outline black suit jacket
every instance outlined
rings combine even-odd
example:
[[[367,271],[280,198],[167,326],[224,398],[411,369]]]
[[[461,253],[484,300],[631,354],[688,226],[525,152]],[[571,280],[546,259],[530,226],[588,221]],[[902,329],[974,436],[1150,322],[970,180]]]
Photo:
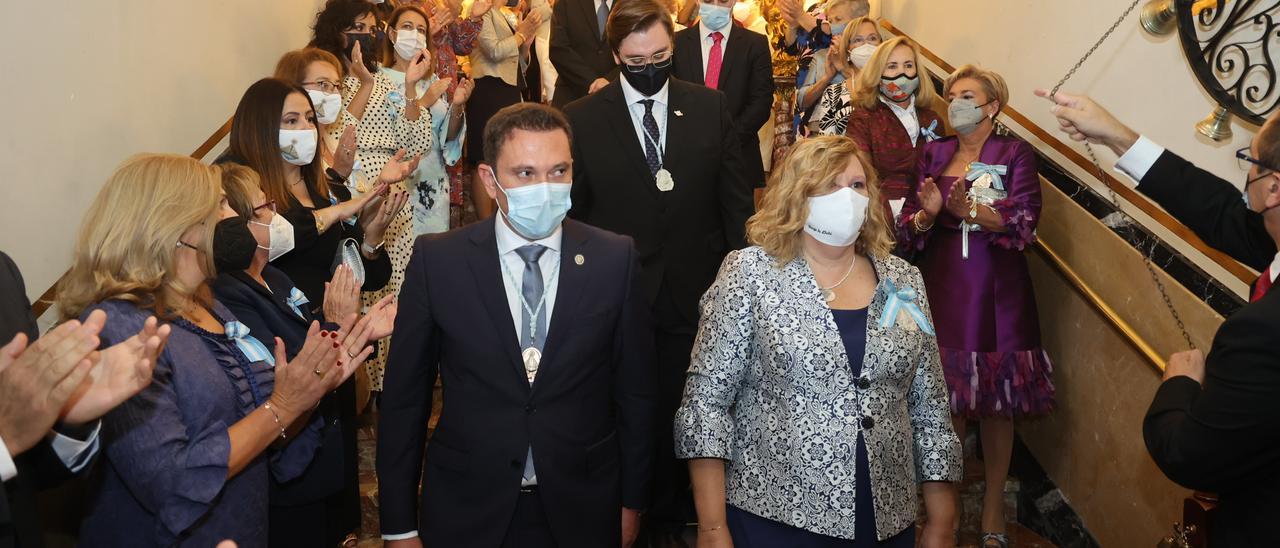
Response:
[[[271,290],[265,288],[243,272],[222,273],[211,285],[218,300],[232,312],[236,319],[248,327],[251,334],[273,352],[275,338],[279,337],[285,343],[287,357],[291,359],[302,349],[310,325],[313,320],[322,320],[311,313],[310,308],[318,303],[300,306],[302,317],[287,304],[287,297],[295,286],[289,276],[268,264],[261,273]],[[321,446],[303,474],[287,482],[279,482],[272,476],[269,494],[271,506],[293,506],[317,502],[341,490],[343,483],[344,458],[342,430],[338,422],[340,418],[337,395],[331,393],[323,398],[319,407],[320,419],[324,422]],[[334,329],[330,323],[326,328]]]
[[[406,272],[384,384],[377,450],[381,525],[384,535],[418,530],[426,546],[491,547],[500,545],[516,505],[527,447],[533,446],[541,499],[558,546],[618,546],[621,506],[642,509],[647,505],[655,436],[671,434],[654,423],[653,329],[639,289],[638,260],[630,239],[566,219],[557,292],[540,370],[532,387],[526,380],[499,263],[493,219],[439,235],[419,237]],[[436,375],[442,378],[443,408],[434,433],[424,451]]]
[[[763,189],[765,181],[758,132],[772,114],[774,87],[772,61],[766,37],[734,23],[723,48],[722,66],[717,89],[726,94],[728,109],[737,128],[742,151],[744,178],[755,187]],[[705,72],[703,68],[701,24],[696,24],[679,32],[675,35],[673,74],[678,79],[697,84],[704,84]]]
[[[698,319],[697,302],[714,279],[727,251],[745,247],[745,222],[754,212],[752,189],[741,175],[741,153],[725,94],[673,78],[669,80],[668,109],[664,168],[671,172],[676,186],[669,192],[659,191],[649,170],[619,82],[614,82],[594,94],[571,104],[565,110],[573,130],[574,181],[570,216],[589,224],[633,237],[639,251],[645,292],[651,303],[670,302],[675,311],[668,313],[665,306],[656,306],[658,326],[673,332],[695,333]]]
[[[1280,293],[1272,290],[1259,301],[1245,306],[1225,321],[1216,334],[1206,361],[1205,382],[1202,386],[1184,375],[1162,382],[1144,420],[1144,436],[1150,456],[1170,479],[1188,488],[1218,493],[1220,504],[1211,535],[1212,546],[1275,546],[1275,519],[1280,513],[1280,408]]]
[[[558,74],[552,105],[560,108],[577,99],[587,95],[590,84],[597,78],[614,79],[618,72],[611,48],[600,32],[595,11],[596,0],[558,0],[553,7],[551,35],[549,49],[549,57]],[[612,0],[614,7],[619,0]]]
[[[71,474],[46,440],[14,458],[19,475],[5,483],[0,493],[0,548],[14,547],[27,548],[43,546],[42,529],[37,511],[36,492],[69,478]],[[38,337],[37,323],[25,292],[25,284],[18,268],[7,254],[0,252],[0,345],[8,344],[17,333],[25,333],[30,343]]]
[[[1144,176],[1137,189],[1154,200],[1181,222],[1185,224],[1210,246],[1227,254],[1244,264],[1260,271],[1268,267],[1277,253],[1276,245],[1265,229],[1262,216],[1246,207],[1242,200],[1240,190],[1230,183],[1194,165],[1173,153],[1166,150]]]

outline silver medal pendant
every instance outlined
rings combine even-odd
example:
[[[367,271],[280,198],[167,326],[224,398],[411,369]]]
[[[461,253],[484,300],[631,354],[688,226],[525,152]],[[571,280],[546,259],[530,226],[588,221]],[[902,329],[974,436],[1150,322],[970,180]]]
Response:
[[[674,186],[674,181],[670,172],[664,168],[661,168],[655,175],[656,185],[659,190],[663,192],[667,192],[673,190]]]
[[[527,378],[530,383],[534,382],[539,366],[541,357],[541,353],[536,347],[531,347],[524,350],[522,354],[524,366]]]
[[[829,303],[834,301],[837,297],[836,292],[832,289],[821,289],[821,292],[825,301],[825,302]]]

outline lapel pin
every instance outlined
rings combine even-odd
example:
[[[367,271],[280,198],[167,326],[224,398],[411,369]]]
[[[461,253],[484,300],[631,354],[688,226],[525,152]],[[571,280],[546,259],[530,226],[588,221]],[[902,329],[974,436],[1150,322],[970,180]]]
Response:
[[[682,117],[683,115],[682,111],[678,110],[675,110],[674,113],[676,117]]]
[[[585,263],[585,259],[583,255],[582,254],[579,254],[575,255],[574,260],[575,264],[580,266],[584,264]]]

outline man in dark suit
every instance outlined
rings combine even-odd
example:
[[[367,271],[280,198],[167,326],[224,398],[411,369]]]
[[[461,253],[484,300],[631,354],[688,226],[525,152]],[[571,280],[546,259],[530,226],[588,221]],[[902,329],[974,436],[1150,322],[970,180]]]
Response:
[[[0,478],[5,486],[0,492],[0,547],[32,548],[44,545],[35,496],[36,491],[55,485],[86,468],[98,452],[98,417],[149,384],[150,370],[168,332],[168,327],[157,328],[152,321],[137,338],[97,352],[97,335],[107,319],[103,313],[92,315],[83,323],[73,320],[60,325],[40,340],[21,274],[8,255],[0,251],[0,343],[6,344],[0,351]],[[55,433],[50,430],[60,415],[66,418]]]
[[[728,109],[737,128],[737,135],[742,148],[744,178],[756,188],[763,188],[765,183],[762,157],[760,153],[759,131],[772,114],[774,86],[771,55],[766,37],[742,27],[732,20],[732,9],[737,0],[702,0],[699,5],[701,14],[698,24],[675,33],[673,76],[677,79],[719,90],[726,94]]]
[[[655,311],[659,384],[659,428],[668,431],[682,395],[685,376],[699,317],[697,302],[715,277],[723,258],[731,250],[745,247],[745,222],[753,212],[752,189],[742,176],[741,150],[725,94],[671,77],[673,23],[664,8],[652,0],[621,0],[608,21],[608,35],[613,53],[623,65],[622,78],[565,108],[575,133],[573,204],[570,217],[635,238],[643,269],[645,295]],[[648,530],[669,529],[668,534],[694,519],[686,464],[675,459],[672,435],[660,437],[655,472],[655,501],[647,517]]]
[[[1163,380],[1145,418],[1143,432],[1149,453],[1166,476],[1187,488],[1217,493],[1220,501],[1209,535],[1212,546],[1272,546],[1276,537],[1274,519],[1280,512],[1280,436],[1280,349],[1280,291],[1270,291],[1280,271],[1280,156],[1280,124],[1274,116],[1266,122],[1247,150],[1236,154],[1249,171],[1242,189],[1195,166],[1131,130],[1087,97],[1057,94],[1053,111],[1073,139],[1103,143],[1120,156],[1117,167],[1139,182],[1137,189],[1151,197],[1208,243],[1263,272],[1251,289],[1250,302],[1220,325],[1207,358],[1198,350],[1176,353],[1168,360]]]
[[[629,545],[638,527],[638,511],[648,506],[653,449],[656,436],[670,438],[670,429],[654,425],[653,329],[640,284],[639,261],[630,239],[564,218],[573,177],[569,125],[559,110],[527,102],[502,109],[485,127],[486,160],[479,169],[489,194],[497,200],[501,213],[492,220],[418,240],[405,276],[384,385],[377,453],[382,533],[389,546],[564,547]],[[436,375],[442,376],[443,410],[429,444],[424,448]]]
[[[552,11],[552,23],[550,41],[550,60],[558,74],[552,101],[553,106],[560,108],[601,88],[617,75],[618,68],[604,35],[606,20],[616,0],[557,0]]]

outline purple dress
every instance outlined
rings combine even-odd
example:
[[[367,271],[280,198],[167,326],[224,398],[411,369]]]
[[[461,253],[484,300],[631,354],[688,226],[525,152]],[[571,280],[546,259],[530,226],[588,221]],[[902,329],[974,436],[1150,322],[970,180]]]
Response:
[[[952,414],[969,418],[1014,417],[1045,414],[1053,408],[1052,364],[1042,347],[1035,300],[1024,251],[1033,242],[1042,204],[1036,157],[1031,146],[1013,137],[991,135],[985,143],[978,161],[968,166],[965,186],[970,189],[981,173],[996,173],[985,178],[993,188],[1003,187],[1007,195],[991,204],[1004,220],[1006,232],[971,231],[968,235],[968,258],[964,257],[964,236],[960,219],[942,208],[932,229],[917,235],[911,225],[913,214],[921,208],[914,190],[908,194],[898,226],[899,240],[906,249],[916,252],[916,263],[922,273],[935,321],[943,368],[950,393]],[[949,137],[926,144],[921,157],[919,182],[933,176],[945,204],[956,177],[940,176],[958,149],[958,139]]]

